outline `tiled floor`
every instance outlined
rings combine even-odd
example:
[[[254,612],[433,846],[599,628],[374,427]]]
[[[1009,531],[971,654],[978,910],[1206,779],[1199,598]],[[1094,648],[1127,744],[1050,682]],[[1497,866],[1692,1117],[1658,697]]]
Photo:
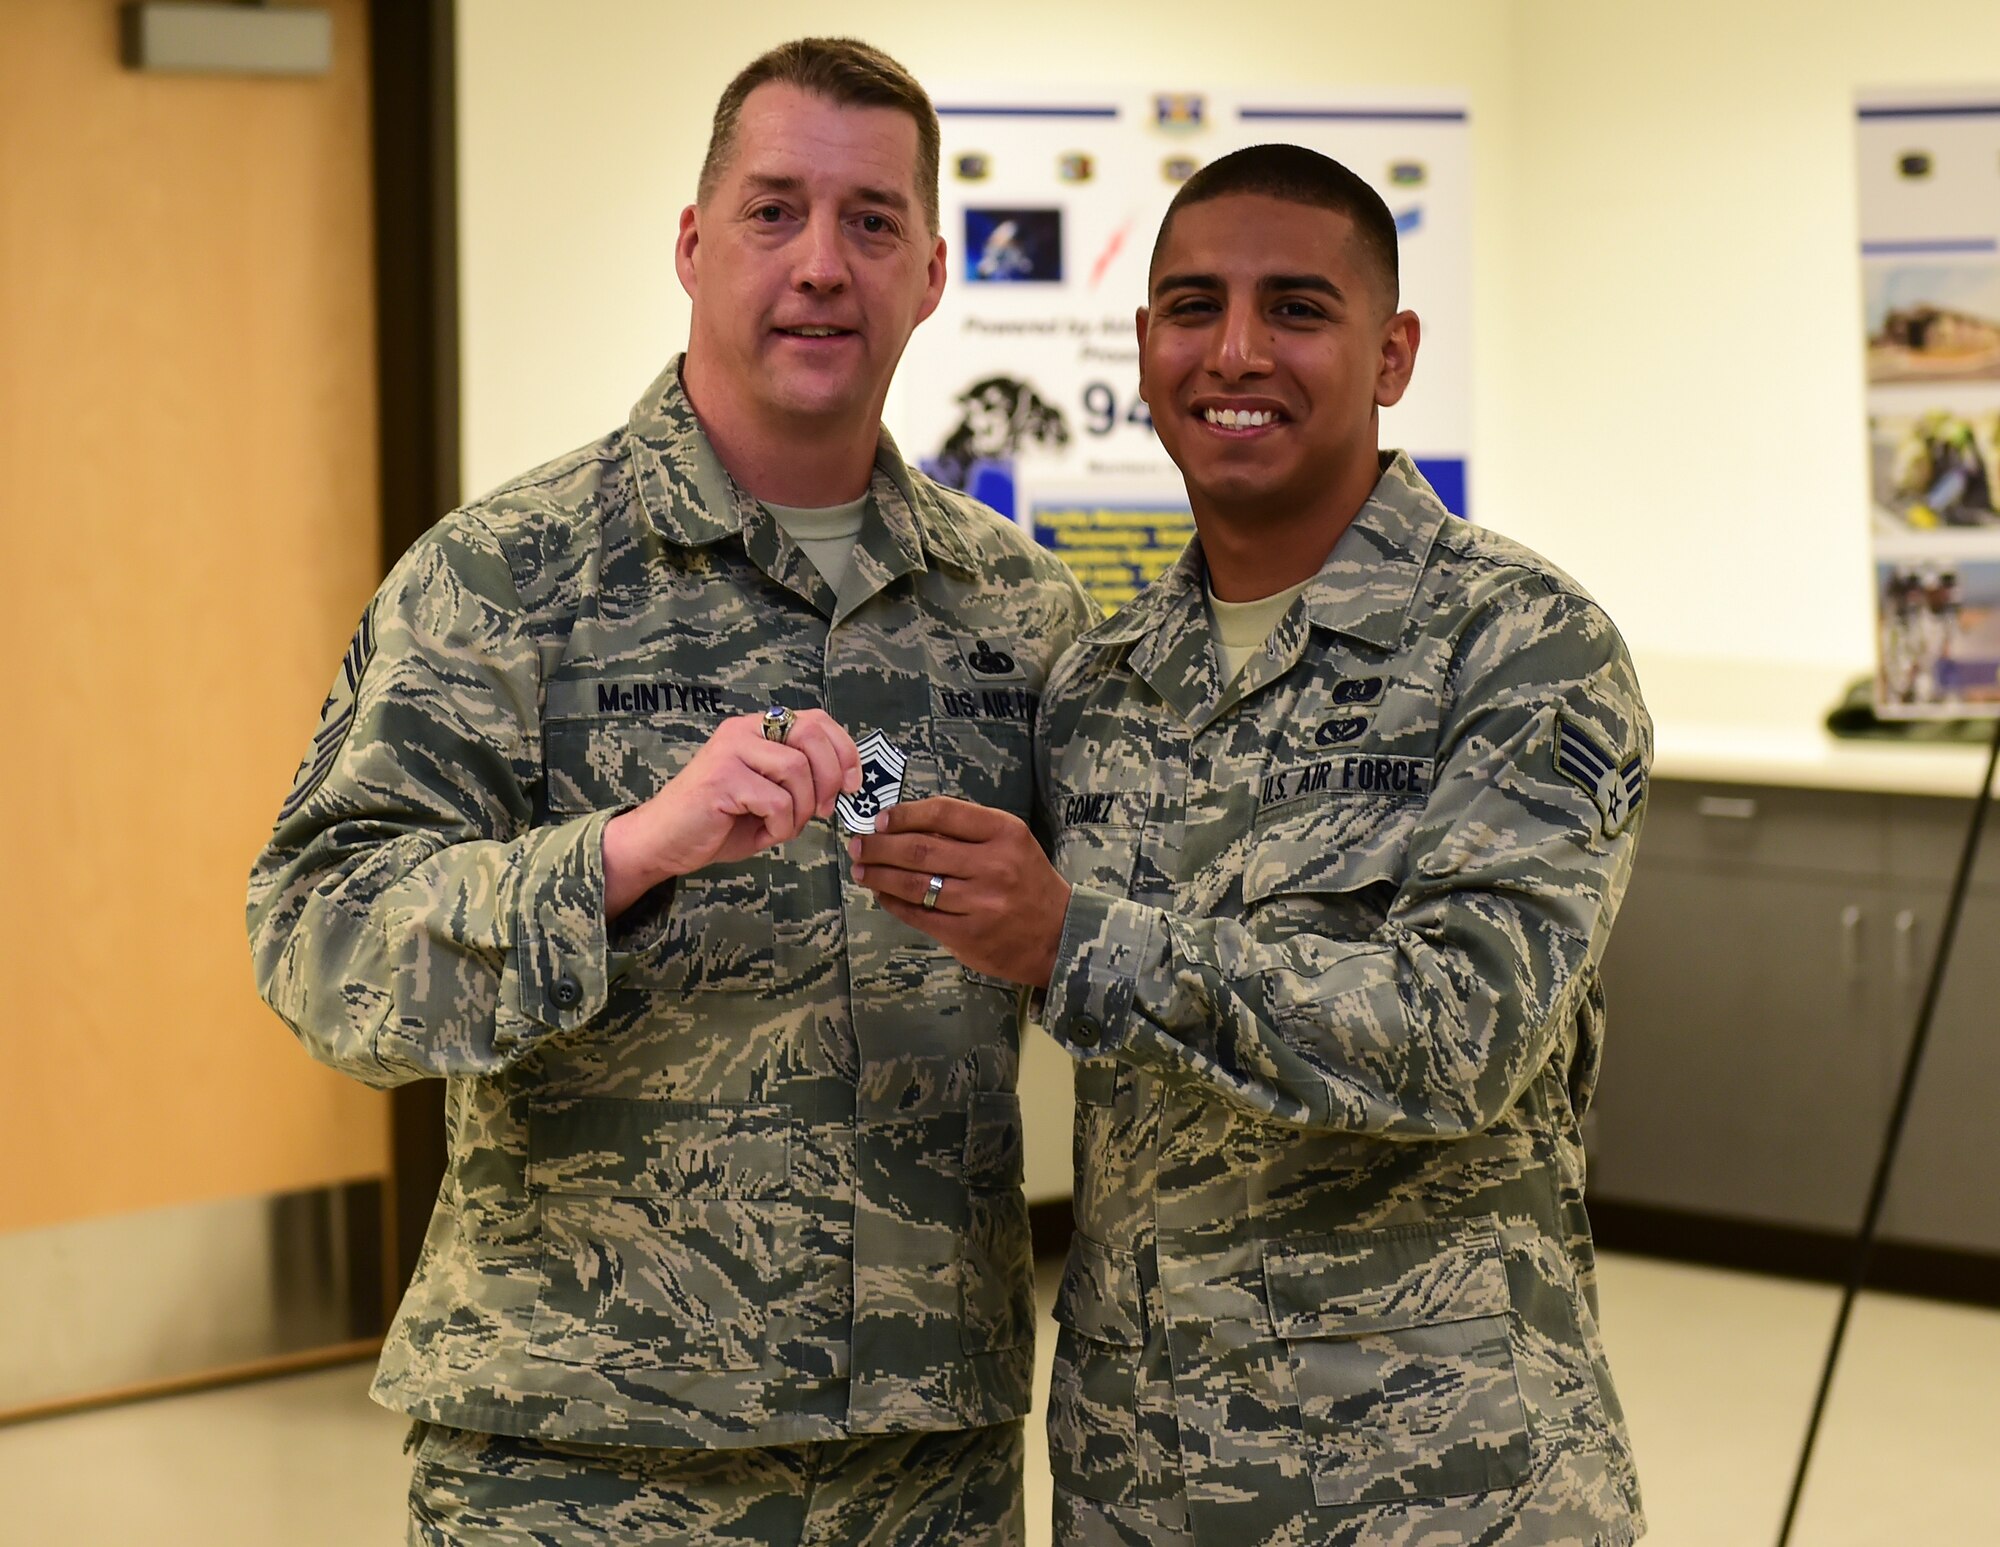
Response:
[[[7,1547],[273,1547],[387,1547],[402,1540],[405,1423],[365,1401],[366,1369],[352,1368],[0,1430],[0,1542]],[[1606,1333],[1634,1434],[1656,1547],[1770,1547],[1838,1296],[1831,1289],[1612,1256],[1603,1266]],[[1859,1306],[1795,1542],[1798,1547],[1985,1547],[2000,1540],[2000,1314],[1872,1295]],[[1047,1541],[1046,1459],[1032,1452],[1029,1507],[1035,1542]],[[1042,1385],[1053,1342],[1044,1326]]]

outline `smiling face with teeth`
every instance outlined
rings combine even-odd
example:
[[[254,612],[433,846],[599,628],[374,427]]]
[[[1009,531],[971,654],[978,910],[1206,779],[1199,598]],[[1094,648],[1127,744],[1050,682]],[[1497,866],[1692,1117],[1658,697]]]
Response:
[[[1420,334],[1415,314],[1394,309],[1378,268],[1362,253],[1346,214],[1263,194],[1238,193],[1196,202],[1175,212],[1154,266],[1148,305],[1137,314],[1142,390],[1163,444],[1184,475],[1216,595],[1230,601],[1272,594],[1313,574],[1378,480],[1379,409],[1399,400],[1410,378]]]
[[[918,136],[915,120],[897,108],[842,105],[786,82],[759,85],[741,105],[734,150],[706,197],[682,212],[676,267],[693,305],[683,383],[722,462],[753,495],[785,504],[835,504],[865,491],[890,380],[913,328],[936,307],[945,279],[945,243],[930,230],[917,180]]]

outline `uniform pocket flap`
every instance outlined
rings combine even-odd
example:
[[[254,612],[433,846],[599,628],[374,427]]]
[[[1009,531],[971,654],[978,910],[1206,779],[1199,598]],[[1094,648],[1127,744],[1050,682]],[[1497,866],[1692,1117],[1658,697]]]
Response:
[[[1404,873],[1409,837],[1417,819],[1418,808],[1367,797],[1322,800],[1273,813],[1256,821],[1243,880],[1243,896],[1246,907],[1284,893],[1347,893],[1377,882],[1400,883]]]
[[[663,725],[635,719],[550,720],[543,725],[546,806],[557,816],[614,808],[643,802],[685,767],[707,738],[708,728],[695,725]]]
[[[788,1182],[791,1109],[777,1104],[744,1105],[582,1098],[536,1106],[530,1115],[527,1181],[531,1187],[576,1194],[724,1198],[782,1194]]]
[[[963,1160],[963,1177],[968,1186],[1001,1187],[1018,1185],[1024,1177],[1024,1149],[1021,1113],[1018,1096],[1007,1092],[979,1092],[972,1095],[969,1106]]]
[[[1073,1237],[1052,1313],[1057,1323],[1097,1342],[1135,1348],[1144,1345],[1143,1290],[1135,1254],[1109,1248],[1078,1234]]]
[[[1032,695],[1019,688],[982,690],[977,696],[991,712],[1016,714],[1018,723],[992,718],[956,721],[932,720],[933,758],[923,767],[924,760],[915,760],[904,788],[905,800],[941,793],[1028,818],[1033,799]]]
[[[1507,1313],[1511,1301],[1496,1229],[1490,1223],[1446,1224],[1316,1237],[1309,1240],[1267,1243],[1264,1254],[1266,1293],[1276,1335],[1282,1338],[1349,1338]]]

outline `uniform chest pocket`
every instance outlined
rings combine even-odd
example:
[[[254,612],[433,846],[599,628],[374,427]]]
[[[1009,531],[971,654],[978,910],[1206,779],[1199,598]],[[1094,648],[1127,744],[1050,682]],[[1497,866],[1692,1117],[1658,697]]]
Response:
[[[782,860],[768,851],[739,862],[711,865],[675,881],[658,960],[648,965],[655,987],[699,990],[758,991],[773,988],[777,974],[777,917],[783,889]],[[545,800],[551,819],[640,804],[683,770],[716,727],[700,721],[664,723],[637,718],[610,717],[551,721],[544,726]]]
[[[1510,1294],[1498,1234],[1490,1222],[1447,1222],[1267,1244],[1263,1260],[1273,1332],[1285,1345],[1296,1385],[1300,1426],[1310,1460],[1316,1501],[1323,1506],[1364,1505],[1450,1499],[1516,1485],[1526,1477],[1530,1462],[1529,1432],[1516,1372]]]
[[[996,809],[1027,820],[1031,814],[1034,790],[1031,729],[1027,724],[996,720],[946,720],[933,718],[931,729],[933,768],[913,771],[919,775],[905,791],[905,799],[942,794]]]
[[[1276,942],[1303,933],[1350,939],[1366,936],[1381,924],[1408,870],[1410,840],[1422,807],[1372,797],[1336,797],[1297,803],[1266,814],[1255,822],[1241,885],[1247,924],[1260,939]]]

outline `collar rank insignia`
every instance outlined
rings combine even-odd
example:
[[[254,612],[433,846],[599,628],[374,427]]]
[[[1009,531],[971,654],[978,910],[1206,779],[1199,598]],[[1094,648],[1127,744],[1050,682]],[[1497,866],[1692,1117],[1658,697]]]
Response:
[[[1621,762],[1615,752],[1605,749],[1581,726],[1565,714],[1558,713],[1555,758],[1555,769],[1586,792],[1601,813],[1604,836],[1613,837],[1623,831],[1645,799],[1646,775],[1643,754],[1637,751]]]
[[[899,802],[907,758],[891,744],[880,731],[874,731],[857,744],[863,783],[859,792],[841,794],[836,800],[836,813],[842,826],[852,833],[874,833],[879,814]]]

